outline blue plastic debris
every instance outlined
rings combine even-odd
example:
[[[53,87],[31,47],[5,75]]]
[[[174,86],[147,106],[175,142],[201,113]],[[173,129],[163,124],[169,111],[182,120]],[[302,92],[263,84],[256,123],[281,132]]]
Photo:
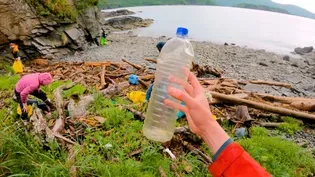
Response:
[[[131,85],[138,85],[139,84],[138,77],[139,76],[133,74],[131,75],[130,75],[128,80]]]
[[[146,92],[146,100],[149,101],[150,99],[153,87],[153,85],[152,83]]]
[[[235,131],[235,136],[239,139],[247,135],[247,133],[246,128],[236,128]]]

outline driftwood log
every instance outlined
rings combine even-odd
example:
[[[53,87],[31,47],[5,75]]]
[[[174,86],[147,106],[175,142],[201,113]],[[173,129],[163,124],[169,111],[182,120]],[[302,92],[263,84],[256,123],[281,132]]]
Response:
[[[310,114],[303,112],[290,110],[285,108],[272,106],[265,104],[259,103],[252,101],[249,100],[236,98],[231,96],[222,94],[215,92],[209,92],[211,93],[213,98],[220,100],[226,103],[231,103],[239,105],[246,105],[253,108],[262,110],[270,112],[279,114],[281,115],[290,116],[303,119],[307,119],[315,121],[315,116],[314,114]]]

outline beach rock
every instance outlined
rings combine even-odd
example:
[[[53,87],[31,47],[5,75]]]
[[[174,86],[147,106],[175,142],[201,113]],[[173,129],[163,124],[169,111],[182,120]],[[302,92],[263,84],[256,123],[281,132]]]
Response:
[[[262,66],[268,67],[268,64],[265,62],[259,62],[258,64]]]
[[[108,25],[114,28],[115,29],[124,30],[128,30],[140,27],[146,27],[153,23],[153,20],[151,19],[143,19],[139,17],[129,16],[125,16],[121,17],[118,17],[109,19],[105,21],[105,25]]]
[[[313,48],[312,46],[308,47],[303,47],[305,48],[298,47],[294,49],[295,53],[302,55],[304,55],[304,54],[312,52]]]
[[[290,61],[290,56],[286,55],[283,57],[283,60],[288,61]]]
[[[291,60],[291,66],[297,67],[303,69],[307,67],[307,65],[303,59],[295,58],[291,58],[290,62]]]
[[[106,18],[120,16],[127,15],[131,15],[135,14],[135,13],[126,9],[122,9],[120,10],[109,12],[103,12],[104,17]]]
[[[307,73],[312,74],[310,75],[315,75],[315,67],[313,66],[314,67],[309,67],[311,68],[307,69]]]
[[[224,43],[225,47],[226,46],[230,45],[228,43]]]

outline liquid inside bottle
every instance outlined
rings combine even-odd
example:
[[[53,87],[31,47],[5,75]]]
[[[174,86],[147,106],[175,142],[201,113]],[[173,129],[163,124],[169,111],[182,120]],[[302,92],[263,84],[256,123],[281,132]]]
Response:
[[[155,75],[155,79],[147,112],[145,122],[144,120],[143,132],[146,137],[151,140],[162,142],[166,142],[172,139],[175,129],[175,125],[177,117],[178,110],[173,109],[165,105],[164,102],[165,99],[169,99],[175,102],[180,103],[180,102],[169,95],[167,91],[169,86],[172,86],[179,89],[184,89],[179,85],[169,82],[169,77],[174,76],[183,80],[187,81],[187,76],[183,72],[182,68],[190,69],[194,58],[194,53],[193,48],[190,42],[187,37],[189,31],[185,28],[178,28],[176,37],[173,38],[166,43],[163,48],[159,56],[158,60],[157,69]]]

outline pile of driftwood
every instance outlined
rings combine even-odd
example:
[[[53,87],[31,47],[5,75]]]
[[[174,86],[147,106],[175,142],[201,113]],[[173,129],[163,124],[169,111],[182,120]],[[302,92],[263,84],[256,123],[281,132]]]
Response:
[[[96,127],[101,125],[106,119],[96,116],[89,116],[87,110],[87,105],[94,101],[91,95],[80,96],[78,99],[63,100],[62,95],[62,91],[66,90],[79,83],[88,88],[94,87],[99,90],[105,97],[109,97],[123,95],[132,90],[140,90],[145,91],[154,80],[154,71],[148,69],[144,66],[132,63],[126,60],[121,63],[117,63],[109,61],[105,62],[73,62],[75,63],[62,62],[50,64],[45,60],[38,59],[33,61],[32,64],[25,68],[25,74],[37,72],[50,72],[53,76],[55,80],[71,80],[71,84],[61,86],[54,91],[54,101],[58,114],[58,118],[47,121],[43,116],[40,110],[36,109],[31,119],[33,123],[33,129],[36,134],[45,134],[46,139],[56,138],[62,143],[69,147],[69,152],[73,151],[72,147],[83,135],[87,125]],[[201,66],[194,64],[192,70],[197,75],[200,82],[204,87],[205,91],[211,94],[212,98],[208,100],[214,114],[220,119],[228,119],[232,121],[236,124],[235,128],[248,123],[269,127],[275,127],[280,125],[282,121],[273,122],[259,121],[259,118],[267,118],[275,115],[286,116],[290,116],[301,119],[315,121],[315,114],[311,113],[315,110],[315,99],[309,98],[303,98],[283,97],[245,91],[241,88],[247,84],[258,84],[290,88],[294,87],[287,83],[275,82],[259,80],[241,81],[231,78],[224,78],[222,70],[206,66]],[[182,146],[199,156],[206,164],[211,162],[211,159],[182,138],[179,139]],[[178,127],[175,133],[181,136],[191,136],[190,140],[200,142],[200,138],[193,136],[187,127]],[[135,74],[139,76],[139,85],[135,86],[130,86],[128,80],[129,74]],[[145,119],[144,113],[131,107],[124,107],[135,115],[135,117],[141,120]],[[202,77],[209,75],[215,76],[211,79]],[[69,116],[65,117],[65,110],[69,111]],[[156,63],[158,62],[152,59],[144,59]],[[142,152],[140,151],[130,155],[131,156]],[[174,138],[175,142],[178,138]]]

